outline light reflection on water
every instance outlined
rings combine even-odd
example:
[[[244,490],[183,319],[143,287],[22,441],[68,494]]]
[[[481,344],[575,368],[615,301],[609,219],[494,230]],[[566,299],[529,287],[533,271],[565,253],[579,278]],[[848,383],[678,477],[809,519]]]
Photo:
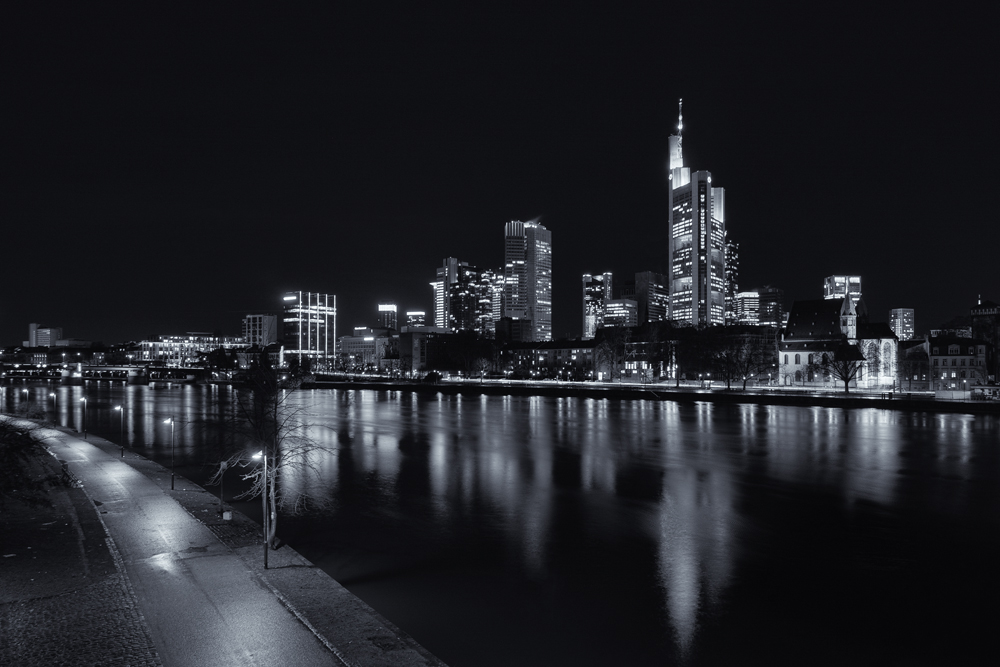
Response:
[[[330,501],[325,514],[284,522],[296,547],[451,664],[551,664],[557,657],[578,664],[664,664],[735,659],[750,645],[791,663],[802,655],[782,655],[779,629],[743,638],[740,631],[762,608],[806,636],[832,634],[852,603],[877,607],[892,596],[870,598],[867,566],[887,562],[901,537],[918,546],[905,557],[934,568],[942,561],[936,543],[919,541],[929,529],[953,539],[979,540],[974,547],[994,554],[995,544],[971,536],[996,533],[999,483],[996,418],[870,410],[557,398],[423,395],[401,392],[312,390],[293,393],[289,402],[307,415],[310,437],[324,448],[309,454],[309,474],[289,470],[281,483]],[[187,386],[126,387],[106,385],[55,388],[56,401],[46,404],[60,423],[81,429],[86,390],[89,430],[117,441],[119,422],[112,406],[124,402],[126,440],[139,451],[163,462],[169,454],[169,428],[161,421],[173,413],[180,423],[175,434],[178,461],[195,478],[221,438],[214,426],[233,415],[232,389]],[[813,579],[813,567],[828,573],[848,572],[842,597],[834,586],[816,608],[795,606],[801,582]],[[918,606],[887,610],[916,624],[934,615]],[[18,386],[0,387],[0,399],[9,411],[25,400]],[[919,580],[915,572],[879,574],[904,590]],[[969,523],[967,537],[948,533],[950,523]],[[31,387],[28,400],[47,395],[48,387]],[[733,643],[732,655],[718,648],[720,636]],[[759,575],[769,579],[765,594],[755,590]],[[983,585],[997,591],[994,577]]]

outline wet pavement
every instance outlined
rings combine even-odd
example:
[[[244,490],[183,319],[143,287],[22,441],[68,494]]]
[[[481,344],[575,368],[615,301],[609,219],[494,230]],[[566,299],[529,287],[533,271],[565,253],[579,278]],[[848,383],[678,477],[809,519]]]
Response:
[[[45,444],[78,482],[77,487],[54,491],[55,508],[25,511],[17,522],[5,521],[3,571],[0,664],[34,665],[65,664],[159,665],[444,665],[440,661],[288,547],[271,553],[271,569],[263,571],[260,529],[242,515],[223,521],[216,497],[179,476],[170,492],[170,471],[129,451],[122,460],[118,445],[92,437],[88,442],[66,432],[47,429]]]

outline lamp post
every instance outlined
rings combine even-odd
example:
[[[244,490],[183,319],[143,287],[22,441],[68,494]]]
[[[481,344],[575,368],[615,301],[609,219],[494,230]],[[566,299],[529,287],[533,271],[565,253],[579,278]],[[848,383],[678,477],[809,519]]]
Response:
[[[171,490],[174,490],[175,486],[174,455],[174,419],[172,416],[163,422],[166,424],[170,424],[171,428],[171,441],[170,439],[171,447]]]
[[[268,499],[268,485],[267,458],[263,450],[251,456],[254,459],[263,459],[263,465],[264,481],[262,497],[263,513],[264,551],[264,569],[268,569],[268,548],[269,522]]]
[[[84,397],[79,400],[83,403],[83,426],[84,438],[87,439],[87,399],[88,398]]]
[[[113,408],[120,413],[120,435],[121,457],[124,458],[124,442],[123,431],[124,409],[122,405],[118,405]]]
[[[55,409],[56,405],[56,394],[52,392],[49,393],[49,398],[52,399],[53,409]]]

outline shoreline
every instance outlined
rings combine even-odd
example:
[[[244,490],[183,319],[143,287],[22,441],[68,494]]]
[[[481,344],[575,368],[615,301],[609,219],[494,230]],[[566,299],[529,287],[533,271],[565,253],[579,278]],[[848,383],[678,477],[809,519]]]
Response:
[[[683,386],[679,388],[663,384],[633,385],[619,385],[588,383],[542,383],[480,382],[475,381],[426,383],[411,381],[375,381],[321,380],[302,384],[301,389],[358,389],[382,391],[405,391],[426,394],[485,396],[497,395],[596,398],[627,400],[649,400],[687,402],[703,401],[728,404],[738,403],[811,407],[870,408],[947,413],[1000,414],[1000,401],[944,401],[903,392],[868,395],[857,393],[817,393],[813,391],[790,391],[779,389],[747,390],[716,388],[703,390]]]

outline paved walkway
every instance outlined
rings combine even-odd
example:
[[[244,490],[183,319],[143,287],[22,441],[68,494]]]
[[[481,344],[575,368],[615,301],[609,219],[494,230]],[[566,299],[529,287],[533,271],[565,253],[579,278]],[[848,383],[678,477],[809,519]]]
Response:
[[[134,599],[134,616],[156,649],[148,661],[113,662],[108,664],[156,664],[157,657],[165,665],[384,665],[444,667],[441,662],[289,547],[272,553],[272,569],[262,570],[260,529],[240,514],[232,523],[218,519],[218,499],[180,476],[171,492],[169,470],[129,451],[123,460],[116,444],[91,436],[88,441],[62,430],[46,429],[41,432],[45,444],[81,484],[109,534],[108,546],[124,575],[111,582],[124,597],[113,606],[127,608]]]

